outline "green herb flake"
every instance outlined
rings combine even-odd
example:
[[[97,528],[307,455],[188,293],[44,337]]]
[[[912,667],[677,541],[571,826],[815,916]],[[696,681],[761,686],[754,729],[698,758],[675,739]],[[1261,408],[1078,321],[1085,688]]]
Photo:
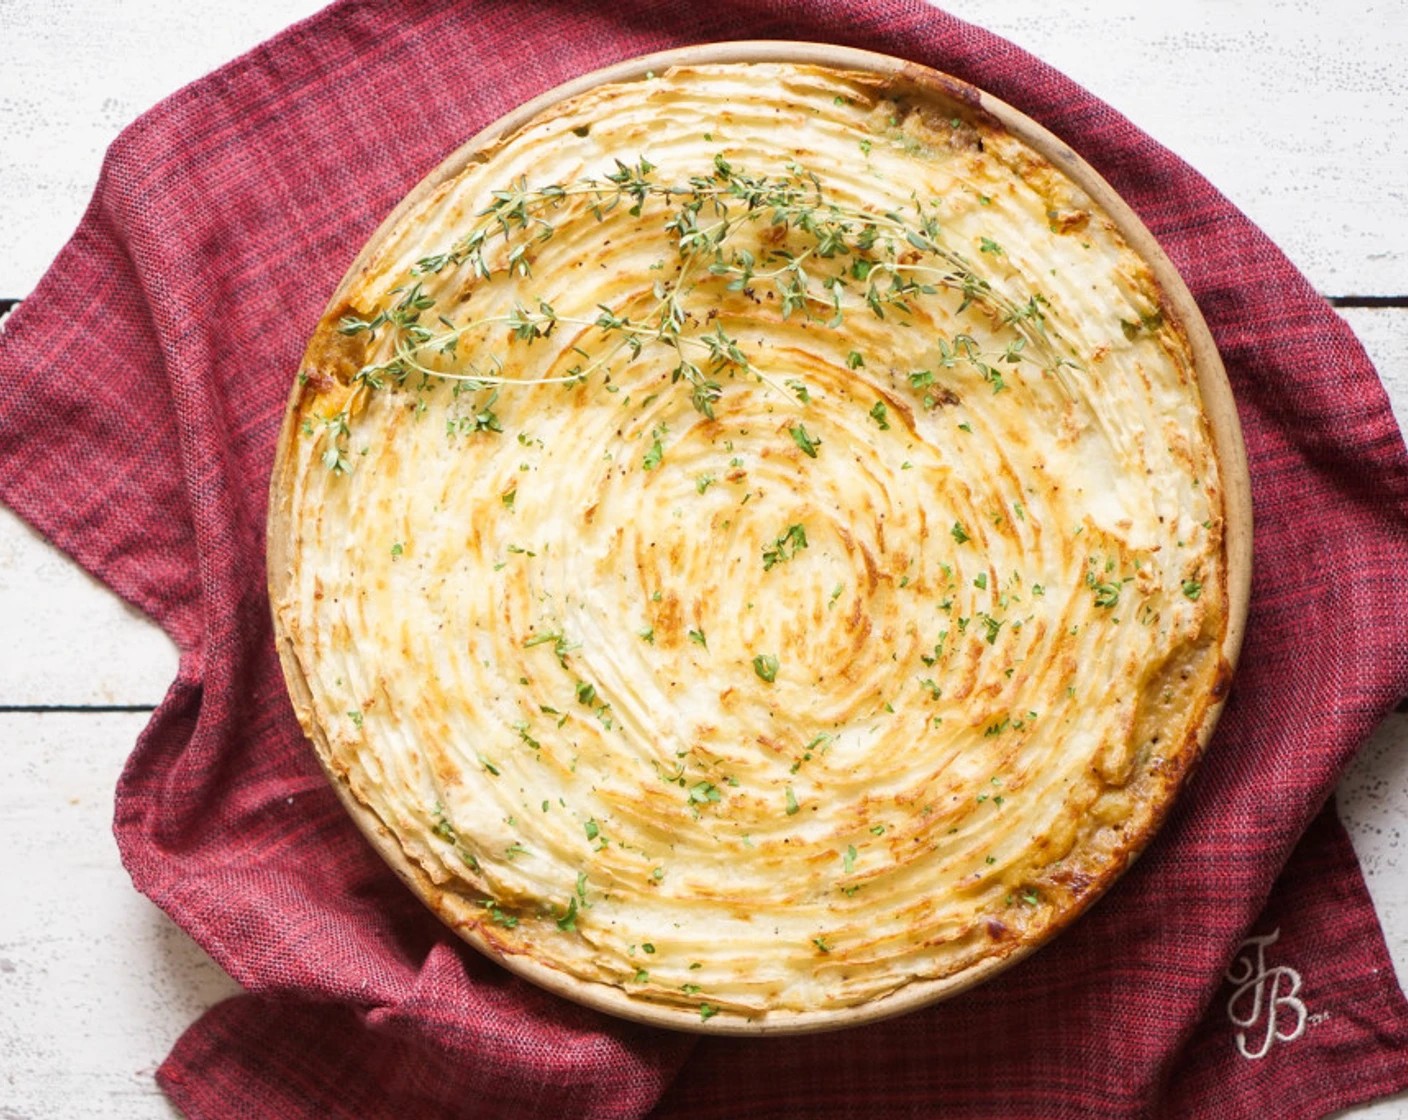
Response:
[[[865,361],[863,355],[858,351],[852,350],[847,357],[846,364],[849,369],[855,369],[865,367]]]
[[[843,857],[843,871],[848,874],[853,871],[858,855],[857,848],[853,845],[849,845]]]
[[[786,814],[789,816],[796,815],[799,811],[799,806],[793,788],[789,785],[785,789],[786,803]]]
[[[702,647],[707,649],[707,638],[703,631],[699,629],[689,629],[687,633],[690,641]]]
[[[652,430],[652,444],[643,457],[642,462],[642,468],[646,471],[653,471],[659,468],[663,460],[664,449],[661,437],[664,429],[658,427]]]
[[[890,430],[890,425],[888,418],[887,407],[883,401],[877,400],[874,405],[870,410],[868,414],[881,430]]]
[[[689,801],[696,804],[715,803],[721,801],[721,793],[715,785],[708,781],[700,781],[689,787]]]
[[[578,911],[578,901],[576,897],[570,897],[566,911],[556,921],[557,928],[564,932],[577,932],[576,919]]]
[[[972,539],[961,522],[956,520],[951,530],[951,534],[956,543],[961,544],[966,543]]]
[[[699,1006],[699,1010],[701,1022],[709,1019],[718,1014],[719,1009],[706,1002],[701,1002]]]
[[[776,656],[768,654],[759,654],[754,657],[752,662],[754,670],[757,676],[766,682],[771,683],[775,682],[779,667],[779,660]]]
[[[795,557],[799,551],[808,547],[808,543],[804,525],[795,522],[778,536],[772,544],[764,549],[762,553],[763,566],[765,571],[771,570],[775,565]]]
[[[494,901],[485,899],[481,901],[481,905],[487,909],[493,922],[505,928],[511,929],[517,927],[519,923],[518,918],[502,911]]]
[[[1120,594],[1120,587],[1118,583],[1096,581],[1093,576],[1088,575],[1087,582],[1093,592],[1096,607],[1111,609],[1118,605]]]
[[[789,427],[789,432],[795,444],[810,458],[816,459],[818,450],[822,441],[813,439],[802,424]]]
[[[1201,582],[1192,580],[1183,581],[1182,588],[1183,593],[1189,600],[1197,600],[1201,594],[1202,588]]]

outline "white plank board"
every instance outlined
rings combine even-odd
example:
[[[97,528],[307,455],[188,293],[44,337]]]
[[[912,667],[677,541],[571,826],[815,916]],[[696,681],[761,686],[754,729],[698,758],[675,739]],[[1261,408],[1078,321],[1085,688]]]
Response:
[[[176,675],[177,649],[156,627],[59,554],[9,511],[0,506],[0,616],[8,633],[26,635],[25,644],[0,643],[0,706],[41,705],[156,705]],[[1401,426],[1408,421],[1408,308],[1346,309],[1341,312],[1365,346],[1387,388]],[[1408,890],[1408,864],[1405,860],[1405,894]]]
[[[1389,396],[1400,430],[1408,432],[1408,308],[1342,308],[1339,313],[1356,334],[1376,368]]]
[[[1408,743],[1408,714],[1391,715],[1375,733],[1342,779],[1336,794],[1338,808],[1349,832],[1384,931],[1398,978],[1408,980],[1408,850]]]
[[[1046,0],[943,0],[940,6],[1023,46],[1100,97],[1195,167],[1267,232],[1323,293],[1333,295],[1408,295],[1408,64],[1408,5],[1398,0],[1254,0],[1199,0],[1141,5],[1091,1],[1053,5]]]
[[[7,509],[0,506],[0,617],[5,635],[24,638],[0,643],[0,707],[31,706],[156,706],[175,677],[178,657],[174,644],[142,614],[126,604],[54,548]]]
[[[156,102],[324,6],[322,0],[254,0],[244,3],[221,3],[214,0],[144,0],[140,3],[53,3],[49,0],[0,0],[0,36],[6,47],[4,66],[0,66],[0,299],[27,296],[75,228],[91,196],[106,149],[119,131]]]
[[[3,874],[0,878],[0,1116],[38,1120],[58,1116],[159,1117],[174,1115],[151,1076],[185,1026],[204,1009],[239,989],[182,931],[133,888],[120,862],[112,831],[112,792],[119,771],[147,715],[44,714],[0,716],[0,821],[4,822]]]
[[[155,1087],[152,1074],[180,1033],[204,1009],[239,990],[181,930],[131,888],[111,835],[112,787],[146,715],[42,714],[0,716],[0,809],[5,851],[0,887],[0,1117],[35,1119],[64,1116],[101,1116],[119,1120],[164,1120],[176,1115]],[[1342,788],[1341,802],[1386,926],[1408,931],[1408,892],[1399,889],[1404,822],[1400,802],[1408,774],[1408,717],[1398,716],[1385,725]],[[1363,1120],[1401,1120],[1408,1112],[1403,1098],[1352,1112]],[[1408,945],[1401,933],[1391,945],[1399,974],[1408,974]]]
[[[1304,0],[1187,0],[1179,5],[1127,5],[1108,0],[1084,0],[1054,9],[1044,0],[952,0],[941,6],[1019,43],[1095,92],[1197,167],[1284,247],[1320,290],[1330,294],[1408,294],[1408,154],[1401,123],[1408,118],[1408,68],[1402,64],[1402,47],[1408,44],[1408,6],[1393,0],[1344,0],[1332,6]],[[309,0],[271,0],[235,5],[206,0],[148,0],[142,5],[51,4],[43,0],[0,0],[0,20],[11,48],[0,74],[0,195],[7,203],[0,225],[0,297],[26,295],[73,229],[87,202],[104,150],[115,132],[156,100],[321,5]]]

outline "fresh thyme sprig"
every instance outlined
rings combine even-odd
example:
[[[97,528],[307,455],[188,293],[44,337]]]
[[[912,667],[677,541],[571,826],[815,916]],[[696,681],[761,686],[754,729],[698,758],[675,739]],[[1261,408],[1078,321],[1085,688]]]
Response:
[[[713,315],[711,331],[695,331],[687,297],[699,287],[690,277],[701,267],[731,290],[755,298],[759,286],[771,286],[784,321],[795,314],[839,328],[848,310],[864,307],[876,318],[914,314],[915,300],[949,290],[960,293],[959,314],[975,304],[987,310],[993,330],[1010,330],[1013,336],[998,362],[1033,361],[1065,383],[1060,369],[1073,365],[1049,330],[1041,294],[1015,300],[944,241],[935,206],[912,199],[912,215],[895,209],[878,215],[829,199],[818,176],[794,163],[776,177],[750,175],[717,154],[710,174],[690,177],[684,184],[657,182],[655,166],[642,156],[634,165],[621,162],[601,179],[531,188],[524,179],[493,195],[470,229],[445,251],[420,258],[390,304],[366,316],[346,315],[338,326],[340,333],[390,345],[391,356],[359,368],[341,410],[322,420],[330,441],[322,461],[337,474],[351,469],[346,450],[352,420],[370,394],[419,374],[421,389],[441,378],[473,392],[520,384],[580,385],[624,352],[632,360],[653,344],[673,350],[671,383],[687,383],[693,408],[712,420],[725,376],[751,376],[805,405],[807,395],[788,392],[756,364]],[[555,215],[579,206],[601,223],[622,207],[635,219],[657,204],[679,261],[673,276],[653,284],[654,305],[636,318],[602,303],[595,319],[561,315],[540,296],[514,302],[511,312],[456,323],[439,313],[436,327],[424,322],[438,301],[425,290],[425,277],[465,267],[479,285],[504,277],[516,283],[531,278],[535,247],[555,236]],[[510,344],[547,339],[561,326],[599,333],[609,344],[595,355],[575,344],[570,350],[583,359],[558,376],[516,377],[504,375],[505,357],[491,352],[477,361],[459,354],[461,340],[507,327]],[[985,360],[971,334],[959,334],[950,342],[938,339],[944,368],[966,360],[998,391],[1006,386],[995,364]],[[761,229],[749,244],[740,244],[736,235],[749,226]]]

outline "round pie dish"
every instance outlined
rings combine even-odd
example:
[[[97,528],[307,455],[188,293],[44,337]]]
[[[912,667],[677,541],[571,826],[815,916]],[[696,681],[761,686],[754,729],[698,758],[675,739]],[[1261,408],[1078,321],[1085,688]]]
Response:
[[[568,998],[632,1020],[733,1035],[834,1029],[904,1012],[964,990],[1028,955],[1084,912],[1148,844],[1212,734],[1240,647],[1249,591],[1251,515],[1245,456],[1221,360],[1190,295],[1156,242],[1114,191],[1055,137],[983,91],[904,61],[835,46],[771,42],[717,44],[644,57],[586,76],[527,104],[462,145],[387,217],[335,292],[298,371],[270,485],[269,578],[278,647],[298,718],[349,813],[392,868],[459,936],[516,972]]]

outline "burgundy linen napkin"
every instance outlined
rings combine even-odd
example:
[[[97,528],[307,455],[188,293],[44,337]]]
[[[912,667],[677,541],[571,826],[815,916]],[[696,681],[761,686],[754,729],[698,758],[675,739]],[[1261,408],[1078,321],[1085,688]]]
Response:
[[[1326,799],[1353,751],[1408,686],[1408,457],[1372,368],[1350,332],[1268,240],[1197,174],[1073,83],[1004,41],[915,1],[614,0],[610,3],[342,2],[161,104],[114,143],[89,212],[50,272],[0,331],[0,498],[167,630],[181,647],[180,673],[136,747],[117,790],[116,835],[133,879],[252,993],[216,1006],[184,1035],[157,1077],[190,1117],[578,1116],[1308,1117],[1408,1086],[1408,1013],[1351,849]],[[266,492],[277,428],[303,345],[344,268],[390,207],[461,140],[521,101],[583,71],[655,48],[737,37],[784,37],[850,44],[911,58],[985,87],[1052,129],[1109,178],[1158,236],[1198,299],[1227,363],[1247,437],[1257,514],[1254,593],[1243,664],[1208,756],[1155,844],[1100,904],[1050,946],[989,984],[945,1004],[865,1029],[792,1039],[702,1040],[620,1023],[539,992],[461,945],[397,882],[346,819],[295,724],[273,651],[263,565]]]

